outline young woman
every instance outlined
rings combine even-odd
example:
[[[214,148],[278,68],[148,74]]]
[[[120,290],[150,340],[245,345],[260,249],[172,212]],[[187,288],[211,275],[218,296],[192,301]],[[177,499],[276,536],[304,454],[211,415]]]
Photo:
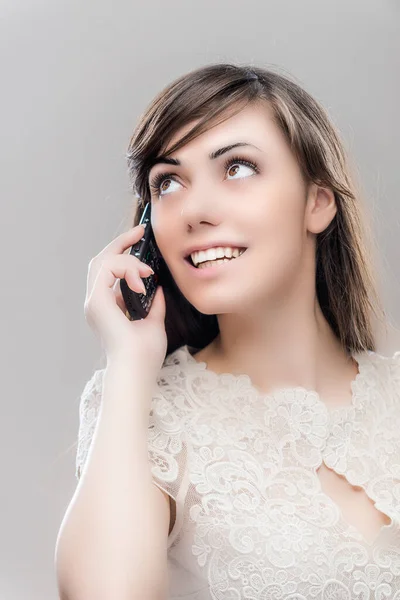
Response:
[[[301,87],[281,74],[261,68],[216,63],[193,71],[173,82],[155,98],[142,117],[131,140],[127,157],[132,183],[139,199],[133,228],[115,239],[90,262],[85,312],[90,325],[98,333],[107,354],[107,368],[95,372],[82,393],[77,467],[78,487],[62,526],[56,550],[59,587],[68,599],[178,598],[187,600],[400,598],[400,351],[388,358],[377,353],[371,318],[383,323],[366,245],[367,237],[359,200],[340,138],[323,108]],[[147,202],[151,203],[151,225],[168,274],[157,290],[148,318],[129,322],[119,288],[121,277],[138,293],[149,270],[127,250],[144,235],[139,219]]]

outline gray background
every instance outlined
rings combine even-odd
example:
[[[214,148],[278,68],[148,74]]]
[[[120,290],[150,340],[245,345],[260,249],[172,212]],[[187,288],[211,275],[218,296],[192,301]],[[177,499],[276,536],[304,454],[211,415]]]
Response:
[[[84,320],[83,308],[88,260],[131,223],[132,209],[124,155],[136,120],[155,94],[175,77],[207,62],[228,61],[278,67],[293,76],[327,108],[348,144],[374,221],[384,305],[393,324],[378,345],[384,355],[400,348],[400,313],[399,134],[400,8],[396,1],[236,1],[168,2],[70,1],[57,0],[36,2],[3,0],[0,6],[1,232],[1,307],[2,373],[1,418],[2,468],[0,558],[0,599],[5,600],[53,600],[58,597],[54,569],[54,548],[59,527],[75,488],[74,467],[79,397],[85,383],[101,360],[101,347]]]

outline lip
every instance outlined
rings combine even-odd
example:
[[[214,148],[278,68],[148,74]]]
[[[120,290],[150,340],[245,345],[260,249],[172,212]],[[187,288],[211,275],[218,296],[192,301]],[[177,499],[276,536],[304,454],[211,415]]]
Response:
[[[184,258],[185,263],[189,269],[191,274],[200,278],[201,279],[209,279],[218,276],[218,274],[222,274],[232,268],[232,264],[239,260],[245,253],[247,248],[241,255],[234,259],[223,263],[224,264],[217,264],[213,266],[202,268],[198,268],[192,265],[188,258]]]
[[[217,240],[217,241],[206,243],[202,245],[194,245],[186,250],[183,256],[186,258],[190,256],[193,252],[197,251],[206,250],[210,248],[219,247],[245,248],[247,249],[247,247],[243,245],[239,245],[234,242],[223,240]]]

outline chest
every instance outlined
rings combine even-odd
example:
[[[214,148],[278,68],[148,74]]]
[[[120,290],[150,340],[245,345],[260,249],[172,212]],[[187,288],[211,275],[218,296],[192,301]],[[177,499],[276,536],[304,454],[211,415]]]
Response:
[[[351,485],[345,477],[326,466],[324,461],[316,472],[323,491],[332,501],[338,508],[344,520],[355,528],[369,544],[372,544],[379,534],[383,526],[390,525],[391,521],[390,517],[376,508],[375,503],[368,495],[363,487]]]
[[[353,421],[345,420],[332,423],[320,403],[301,404],[292,398],[290,402],[243,412],[239,417],[227,411],[226,418],[209,419],[209,415],[196,421],[196,428],[189,428],[193,432],[195,445],[192,479],[200,493],[200,504],[205,506],[210,500],[215,519],[228,531],[232,515],[239,522],[253,523],[257,527],[261,524],[269,540],[276,536],[276,547],[291,536],[295,539],[299,530],[306,545],[326,534],[336,539],[355,536],[371,547],[385,527],[392,524],[392,517],[397,509],[396,490],[400,485],[400,480],[393,478],[393,464],[400,462],[400,439],[389,434],[394,415],[385,415],[378,428],[375,414],[363,421],[357,415]],[[387,445],[391,441],[391,455]]]

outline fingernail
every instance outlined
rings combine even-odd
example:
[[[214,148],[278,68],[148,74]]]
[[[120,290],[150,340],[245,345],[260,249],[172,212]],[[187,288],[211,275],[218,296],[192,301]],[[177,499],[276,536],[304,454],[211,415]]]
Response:
[[[145,295],[146,297],[147,291],[146,293],[146,289],[142,281],[142,288],[143,292],[142,290],[143,295]]]

